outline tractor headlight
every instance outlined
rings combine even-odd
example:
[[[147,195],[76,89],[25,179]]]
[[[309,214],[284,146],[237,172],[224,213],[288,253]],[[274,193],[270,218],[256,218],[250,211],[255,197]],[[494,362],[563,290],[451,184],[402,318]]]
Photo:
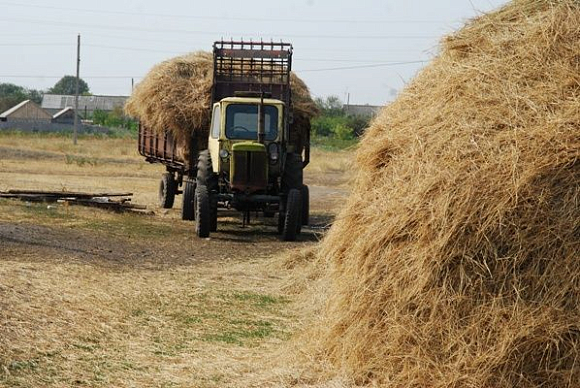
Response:
[[[276,163],[279,159],[279,149],[277,144],[275,143],[270,143],[268,147],[268,152],[270,160],[272,163]]]
[[[219,154],[220,158],[225,159],[227,159],[228,158],[230,154],[229,154],[228,150],[224,149],[221,149],[219,152]]]

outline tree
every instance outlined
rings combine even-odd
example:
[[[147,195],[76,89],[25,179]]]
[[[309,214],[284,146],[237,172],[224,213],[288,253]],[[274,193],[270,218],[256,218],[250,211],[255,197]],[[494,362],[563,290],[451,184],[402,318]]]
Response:
[[[316,104],[324,116],[331,116],[335,117],[338,116],[342,116],[344,112],[343,109],[343,104],[339,97],[335,96],[329,96],[325,98],[318,97],[314,100]]]
[[[0,113],[1,113],[12,107],[25,100],[31,100],[39,104],[41,103],[42,99],[43,92],[38,90],[24,88],[24,87],[9,83],[0,83]]]
[[[53,87],[48,90],[48,93],[53,94],[70,95],[74,95],[76,90],[76,77],[74,76],[66,75],[60,79]],[[83,80],[79,78],[79,95],[84,95],[89,93],[89,87],[87,83]]]

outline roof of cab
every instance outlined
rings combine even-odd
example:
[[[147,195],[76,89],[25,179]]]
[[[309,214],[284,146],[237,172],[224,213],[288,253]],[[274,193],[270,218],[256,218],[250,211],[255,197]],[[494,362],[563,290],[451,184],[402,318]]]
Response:
[[[236,103],[255,104],[257,104],[260,102],[260,98],[254,97],[227,97],[223,99],[222,98],[221,102]],[[271,105],[284,105],[284,103],[280,100],[268,98],[264,98],[264,104]]]

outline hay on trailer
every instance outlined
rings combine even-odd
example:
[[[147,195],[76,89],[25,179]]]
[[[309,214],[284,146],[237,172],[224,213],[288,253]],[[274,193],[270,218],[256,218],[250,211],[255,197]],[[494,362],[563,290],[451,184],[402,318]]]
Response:
[[[155,66],[137,86],[125,106],[126,114],[140,119],[144,125],[157,131],[169,131],[179,140],[189,139],[190,134],[194,131],[207,131],[209,126],[212,82],[212,55],[205,52],[197,52],[167,60]]]
[[[329,290],[320,322],[302,338],[322,357],[332,363],[335,372],[342,373],[358,383],[375,383],[387,387],[577,387],[580,380],[580,3],[575,0],[519,0],[511,3],[498,11],[478,18],[443,42],[441,53],[408,87],[395,102],[383,109],[366,133],[357,155],[358,174],[351,196],[321,246],[318,259],[326,263]]]
[[[192,132],[198,132],[199,138],[207,141],[207,135],[210,119],[211,91],[213,79],[213,62],[211,53],[203,52],[196,52],[165,61],[155,66],[137,86],[125,106],[125,111],[128,115],[138,118],[148,127],[158,132],[169,131],[175,136],[179,144],[186,144]],[[317,112],[317,108],[305,83],[296,75],[292,73],[291,78],[292,97],[294,112],[294,119],[291,130],[300,148],[306,132],[310,130],[310,120]]]

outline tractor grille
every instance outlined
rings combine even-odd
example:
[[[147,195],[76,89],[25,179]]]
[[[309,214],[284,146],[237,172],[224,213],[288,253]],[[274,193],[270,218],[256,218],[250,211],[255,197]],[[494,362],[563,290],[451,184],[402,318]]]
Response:
[[[233,150],[231,174],[231,185],[233,190],[252,193],[266,188],[268,181],[268,174],[267,169],[268,165],[267,152],[261,152],[242,150]]]

